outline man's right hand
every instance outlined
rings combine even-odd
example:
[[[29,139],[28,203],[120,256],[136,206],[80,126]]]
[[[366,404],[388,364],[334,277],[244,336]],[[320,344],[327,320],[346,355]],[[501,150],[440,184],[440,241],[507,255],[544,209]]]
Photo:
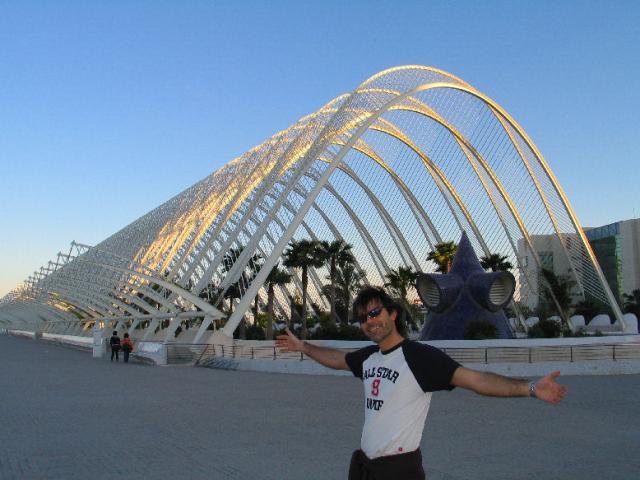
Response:
[[[305,346],[304,342],[299,339],[287,328],[285,329],[286,335],[281,335],[276,338],[275,342],[276,346],[280,352],[284,353],[289,352],[302,352]]]
[[[349,368],[346,362],[344,351],[340,351],[333,349],[304,342],[299,339],[287,328],[286,335],[281,335],[277,337],[275,342],[277,348],[281,353],[292,352],[301,352],[305,355],[311,358],[317,362],[329,368],[348,370]]]

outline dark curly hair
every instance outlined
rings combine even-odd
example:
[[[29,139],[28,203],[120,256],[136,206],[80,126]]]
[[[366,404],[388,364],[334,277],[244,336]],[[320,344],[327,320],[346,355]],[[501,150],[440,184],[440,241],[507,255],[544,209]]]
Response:
[[[367,314],[367,307],[370,302],[378,302],[389,312],[396,311],[396,329],[401,336],[406,336],[406,327],[402,314],[405,310],[399,303],[389,296],[385,290],[379,287],[373,287],[369,286],[363,288],[358,294],[353,303],[353,315],[355,320],[359,321],[363,316]]]

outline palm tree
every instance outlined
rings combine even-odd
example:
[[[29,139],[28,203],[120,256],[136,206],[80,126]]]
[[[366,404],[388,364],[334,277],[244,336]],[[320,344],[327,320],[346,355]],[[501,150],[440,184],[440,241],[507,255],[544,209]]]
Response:
[[[450,271],[454,257],[457,251],[457,245],[452,241],[447,242],[443,242],[436,244],[434,249],[427,255],[427,260],[432,261],[437,265],[436,271],[446,274]]]
[[[240,288],[237,282],[230,285],[226,290],[224,294],[225,299],[229,300],[229,313],[230,317],[233,313],[234,301],[237,298],[241,298],[241,293]]]
[[[495,253],[487,255],[480,258],[480,262],[482,267],[486,270],[490,270],[494,272],[499,271],[507,271],[512,269],[513,265],[507,260],[509,256],[505,256]]]
[[[542,267],[541,274],[548,288],[547,291],[550,295],[546,299],[549,304],[555,306],[555,309],[564,322],[568,317],[572,302],[571,295],[571,291],[575,284],[575,283],[569,276],[563,275],[557,275],[551,270]]]
[[[623,308],[625,313],[634,313],[640,320],[640,289],[635,289],[629,294],[623,294],[624,303],[623,304]]]
[[[354,294],[359,291],[366,277],[366,273],[357,269],[354,260],[345,258],[338,262],[336,274],[336,288],[341,301],[342,307],[344,311],[342,318],[343,324],[348,322],[351,299]]]
[[[262,263],[263,257],[260,253],[255,253],[249,260],[247,265],[248,269],[248,283],[252,282],[260,271],[262,267]],[[259,308],[259,295],[257,292],[254,301],[254,320],[256,319],[258,314]]]
[[[230,300],[230,314],[233,314],[233,307],[234,299],[239,298],[243,296],[251,281],[255,276],[259,270],[259,261],[262,257],[258,254],[254,254],[247,263],[247,265],[240,274],[238,280],[229,285],[223,297]],[[224,256],[222,260],[223,271],[228,274],[232,269],[245,248],[243,245],[238,248],[231,248]],[[246,339],[246,322],[243,315],[239,328],[239,338]]]
[[[269,340],[273,338],[273,312],[275,292],[275,286],[283,286],[289,283],[292,277],[288,272],[279,268],[277,264],[272,269],[266,279],[267,287],[267,311],[268,317],[266,335],[266,339]]]
[[[221,309],[221,305],[220,292],[221,294],[220,288],[212,282],[208,282],[198,296],[206,301],[210,304],[219,309]]]
[[[244,249],[243,245],[239,248],[232,248],[227,252],[225,254],[222,260],[223,273],[224,271],[227,275],[233,267],[237,259]],[[241,298],[241,290],[240,286],[242,278],[238,280],[238,281],[228,286],[226,291],[223,292],[223,299],[229,300],[229,310],[231,316],[233,312],[233,305],[235,298]]]
[[[301,268],[302,292],[302,322],[301,339],[307,339],[307,318],[306,320],[307,303],[308,271],[309,267],[317,268],[322,266],[324,263],[322,256],[319,252],[319,242],[313,240],[304,239],[300,240],[291,240],[289,247],[285,251],[283,255],[284,259],[283,265],[290,268]]]
[[[223,272],[227,273],[231,270],[235,263],[237,259],[242,253],[244,249],[244,245],[239,248],[231,247],[225,254],[222,261]]]
[[[211,301],[212,298],[215,294],[217,289],[215,285],[211,282],[208,282],[198,295],[200,299],[201,298],[208,302]]]
[[[336,281],[338,262],[353,262],[355,259],[352,252],[352,246],[343,240],[335,240],[331,242],[325,241],[320,241],[319,248],[321,255],[328,264],[329,268],[329,276],[330,284],[329,288],[330,312],[331,317],[334,321],[338,319],[336,313]],[[343,323],[347,323],[345,318]]]
[[[414,287],[417,274],[412,267],[406,267],[400,266],[396,269],[391,271],[385,275],[388,281],[384,285],[390,289],[404,306],[401,317],[402,322],[406,324],[406,313],[409,308],[409,303],[407,297],[409,288]]]
[[[594,317],[599,314],[603,312],[603,306],[600,301],[596,301],[592,298],[587,298],[579,302],[574,306],[574,315],[582,315],[585,319],[587,323]]]
[[[390,289],[399,299],[408,304],[407,297],[409,288],[414,285],[417,274],[412,267],[399,266],[397,269],[391,271],[385,275],[387,281],[384,285]]]

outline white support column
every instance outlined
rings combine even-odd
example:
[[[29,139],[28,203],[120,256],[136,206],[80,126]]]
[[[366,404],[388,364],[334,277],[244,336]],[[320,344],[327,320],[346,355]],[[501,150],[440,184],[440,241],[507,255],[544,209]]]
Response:
[[[145,330],[145,332],[141,339],[141,341],[146,341],[150,336],[154,334],[155,330],[159,323],[159,319],[155,318],[150,322],[150,324]]]
[[[196,335],[193,340],[192,343],[194,344],[198,344],[201,340],[207,330],[209,325],[213,324],[213,317],[207,315],[203,318],[202,323],[199,328]],[[214,325],[214,331],[215,329],[215,323]]]
[[[175,338],[174,335],[177,328],[180,323],[180,319],[175,317],[170,319],[170,322],[168,328],[167,326],[167,331],[163,341],[165,343],[167,343]]]
[[[135,329],[140,322],[140,319],[138,318],[134,318],[130,327],[128,331],[129,336],[132,337],[135,330]]]
[[[92,329],[93,339],[93,347],[92,349],[94,358],[100,358],[106,355],[106,342],[104,336],[104,328],[100,328],[100,322],[96,321]]]

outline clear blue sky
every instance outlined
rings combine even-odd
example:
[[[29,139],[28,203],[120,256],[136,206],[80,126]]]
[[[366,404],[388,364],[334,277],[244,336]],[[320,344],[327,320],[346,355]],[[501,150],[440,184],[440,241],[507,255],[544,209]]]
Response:
[[[640,140],[640,1],[394,1],[119,1],[56,1],[0,0],[0,297],[74,240],[93,245],[262,141],[383,69],[407,63],[438,67],[459,76],[497,101],[523,126],[549,162],[584,225],[600,225],[640,215],[638,160]]]

